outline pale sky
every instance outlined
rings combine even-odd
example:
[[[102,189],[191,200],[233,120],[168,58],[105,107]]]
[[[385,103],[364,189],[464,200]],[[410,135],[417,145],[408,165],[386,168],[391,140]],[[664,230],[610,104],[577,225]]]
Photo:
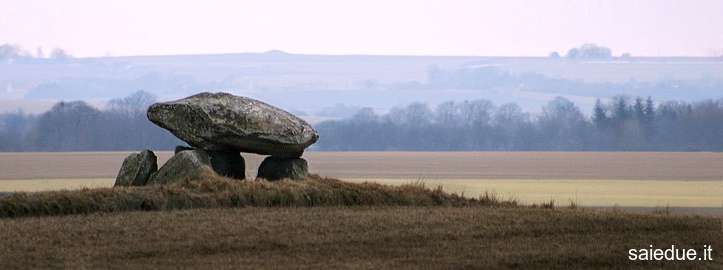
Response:
[[[189,54],[256,52],[278,49],[293,53],[332,54],[474,55],[543,56],[552,51],[563,51],[583,43],[595,43],[610,47],[615,55],[628,52],[634,55],[644,56],[708,56],[723,53],[723,0],[650,0],[586,1],[580,0],[514,1],[420,0],[370,0],[348,1],[343,0],[177,1],[125,0],[120,1],[80,0],[47,1],[33,0],[0,0],[0,43],[17,44],[34,53],[39,46],[47,52],[54,47],[62,47],[75,56]]]

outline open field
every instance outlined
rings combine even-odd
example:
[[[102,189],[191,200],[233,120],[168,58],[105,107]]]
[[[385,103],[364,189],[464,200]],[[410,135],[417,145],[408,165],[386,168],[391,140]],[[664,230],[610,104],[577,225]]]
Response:
[[[441,186],[447,191],[471,197],[477,197],[487,192],[491,192],[502,198],[514,199],[525,204],[546,202],[552,200],[563,205],[574,203],[581,206],[598,206],[651,207],[655,208],[676,207],[699,207],[711,208],[707,212],[723,216],[723,182],[711,181],[682,181],[668,180],[664,181],[642,180],[556,180],[546,179],[540,180],[518,179],[477,179],[426,179],[421,181],[431,187]],[[68,189],[111,187],[114,182],[114,178],[92,178],[90,179],[53,179],[31,180],[0,180],[0,192],[25,191],[44,191]],[[403,184],[416,183],[416,179],[408,179],[348,178],[344,181],[355,182],[374,182],[398,186]]]
[[[503,197],[514,198],[526,204],[554,200],[560,204],[567,204],[571,201],[583,206],[664,207],[707,207],[707,211],[723,215],[723,153],[682,153],[576,152],[309,152],[304,155],[309,160],[311,172],[355,182],[372,181],[396,185],[420,180],[431,186],[441,185],[447,190],[475,197],[486,191],[494,192]],[[116,174],[127,152],[76,152],[72,153],[0,153],[0,192],[53,190],[86,187],[111,187]],[[247,177],[252,178],[262,158],[257,155],[245,155],[247,168]],[[165,162],[172,152],[158,152],[159,163]]]
[[[593,153],[580,157],[563,153],[509,153],[417,153],[308,153],[312,170],[346,175],[345,182],[331,179],[315,178],[304,181],[228,181],[209,174],[201,181],[189,181],[176,186],[154,186],[15,194],[0,198],[0,269],[66,268],[71,269],[238,269],[299,268],[368,269],[471,268],[494,269],[516,268],[531,269],[598,269],[621,268],[719,269],[723,232],[720,210],[722,181],[703,177],[716,171],[700,167],[704,173],[692,174],[693,180],[636,178],[637,170],[609,173],[621,179],[572,178],[568,179],[514,178],[509,176],[565,169],[567,164],[582,160],[615,163],[620,159],[645,164],[651,160],[673,160],[663,164],[695,171],[695,166],[674,154],[633,154]],[[35,168],[30,157],[39,156],[48,166],[30,178],[0,181],[0,192],[15,187],[31,190],[110,186],[124,153],[69,153],[27,153],[14,160],[6,153],[3,162],[16,162],[16,167]],[[651,245],[661,248],[676,247],[696,249],[701,255],[705,244],[713,247],[712,261],[672,262],[668,261],[632,262],[628,261],[628,249],[647,248]],[[620,206],[645,206],[652,201],[659,208],[629,208],[644,214],[570,207],[566,196],[576,204],[610,206],[609,202],[621,200]],[[421,171],[438,169],[437,175],[454,176],[451,167],[467,173],[457,178],[426,178],[409,174],[418,165]],[[475,200],[448,194],[434,188],[438,183],[447,191],[462,192],[469,198],[488,190],[499,195]],[[717,155],[683,153],[683,157],[692,158],[706,165],[717,165]],[[96,173],[94,177],[57,179],[37,177],[43,175],[71,176],[84,168]],[[529,203],[556,200],[558,208],[519,206],[506,197]],[[684,213],[704,216],[670,215],[666,205],[677,206],[689,206]],[[396,178],[361,177],[366,169],[369,175],[396,170]],[[365,181],[381,182],[401,187],[348,183]],[[497,179],[488,174],[490,164],[499,165]],[[516,171],[510,164],[533,166],[526,172]],[[569,175],[584,175],[586,170],[568,169]],[[253,169],[259,161],[253,156],[246,164]],[[475,171],[474,163],[493,160],[480,168]],[[94,165],[105,163],[111,164],[103,171]],[[420,179],[425,185],[413,184]],[[529,161],[533,155],[540,161]]]
[[[318,268],[409,269],[513,268],[534,269],[599,269],[620,268],[721,269],[720,249],[723,245],[723,234],[719,220],[703,218],[602,213],[584,210],[468,207],[460,208],[438,207],[315,207],[311,208],[256,208],[191,210],[164,212],[134,212],[72,216],[12,219],[0,219],[0,269],[64,268],[69,269],[240,269]],[[631,263],[627,258],[629,248],[644,248],[651,244],[660,247],[676,246],[697,249],[700,254],[704,244],[713,245],[713,261],[663,262],[647,262]]]
[[[352,181],[373,181],[395,184],[421,180],[432,185],[442,185],[448,190],[474,196],[486,191],[494,191],[503,196],[514,197],[522,201],[535,202],[553,199],[559,202],[573,201],[582,205],[613,206],[613,205],[658,207],[667,206],[694,207],[721,207],[723,201],[718,194],[723,194],[723,153],[573,153],[545,152],[308,152],[306,156],[313,172]],[[103,187],[112,185],[114,177],[127,152],[78,152],[74,153],[0,153],[0,192],[23,190],[29,191],[87,187]],[[262,157],[257,155],[245,155],[247,166],[247,177],[252,178]],[[172,153],[159,151],[159,163],[165,162]]]
[[[586,179],[651,180],[707,180],[723,181],[723,153],[695,152],[672,153],[660,152],[643,153],[639,152],[315,152],[303,154],[310,164],[310,170],[321,175],[343,178],[438,179],[547,179],[570,180]],[[63,152],[59,153],[0,153],[0,179],[93,178],[114,178],[127,152]],[[247,177],[253,177],[263,156],[244,154],[247,170]],[[165,162],[173,153],[172,152],[157,152],[159,163]]]

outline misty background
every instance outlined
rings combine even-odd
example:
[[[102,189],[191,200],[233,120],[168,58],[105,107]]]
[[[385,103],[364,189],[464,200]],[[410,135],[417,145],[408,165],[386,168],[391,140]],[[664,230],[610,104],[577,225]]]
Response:
[[[112,1],[102,4],[71,0],[63,3],[33,0],[7,4],[0,12],[0,151],[60,151],[170,149],[181,142],[146,120],[144,112],[149,103],[181,98],[204,91],[222,91],[258,99],[300,116],[320,130],[321,138],[313,150],[618,150],[721,151],[721,110],[723,91],[723,39],[717,26],[723,24],[721,1],[535,1],[374,1],[341,4],[335,1],[317,0],[294,3],[270,1],[217,1],[204,5],[181,1]]]
[[[3,44],[3,78],[7,82],[6,97],[18,95],[15,106],[29,106],[0,114],[0,151],[73,151],[155,149],[170,149],[183,143],[147,120],[145,113],[148,106],[156,101],[185,97],[203,90],[224,91],[259,99],[283,108],[307,120],[319,130],[322,139],[311,149],[341,151],[365,150],[500,151],[721,151],[723,147],[723,71],[723,58],[672,57],[664,58],[637,57],[627,54],[614,56],[609,48],[592,44],[585,44],[562,53],[552,52],[546,57],[468,57],[295,55],[277,51],[254,54],[103,58],[77,59],[59,49],[47,57],[34,56],[18,47]]]

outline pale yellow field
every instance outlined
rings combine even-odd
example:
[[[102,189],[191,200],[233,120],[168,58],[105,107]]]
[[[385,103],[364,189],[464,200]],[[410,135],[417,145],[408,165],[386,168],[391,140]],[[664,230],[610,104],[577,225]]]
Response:
[[[429,187],[442,186],[444,190],[468,196],[476,197],[487,192],[491,192],[502,198],[511,198],[527,204],[545,202],[553,200],[560,205],[569,205],[571,201],[580,206],[660,207],[723,207],[723,182],[713,181],[677,181],[669,180],[665,181],[645,180],[556,180],[546,179],[542,180],[514,179],[495,180],[485,179],[476,180],[466,179],[426,179],[422,180],[402,179],[375,179],[347,178],[342,180],[353,182],[376,182],[385,184],[396,185],[421,181]],[[27,191],[41,191],[103,187],[111,187],[115,179],[111,178],[94,178],[90,179],[66,179],[0,180],[0,192]]]
[[[487,179],[478,180],[459,179],[437,179],[421,181],[430,187],[442,186],[444,190],[476,197],[487,192],[493,193],[503,198],[511,198],[526,203],[538,203],[552,200],[561,205],[569,205],[571,201],[580,206],[614,206],[637,207],[723,207],[723,182],[711,181],[666,181],[644,180],[552,180],[548,179],[540,180],[518,179],[491,180]],[[411,180],[391,179],[348,179],[355,182],[369,181],[395,185],[406,183],[416,182]]]
[[[8,179],[0,180],[0,192],[14,192],[25,191],[29,192],[40,191],[47,191],[71,189],[93,188],[108,187],[112,187],[115,179],[111,178],[79,178],[75,179],[69,178],[50,178],[46,179]]]
[[[525,203],[536,203],[554,200],[559,204],[566,205],[572,202],[584,206],[655,207],[709,207],[723,209],[723,153],[628,153],[486,152],[310,152],[305,155],[312,172],[353,182],[373,181],[388,184],[399,184],[421,181],[431,187],[441,185],[446,190],[470,196],[478,196],[487,190],[505,198],[514,198]],[[115,175],[127,152],[98,152],[94,153],[0,153],[0,192],[53,190],[101,187],[112,186]],[[246,159],[247,177],[252,178],[262,157],[254,155],[243,155]],[[159,162],[163,163],[173,153],[159,152]]]
[[[585,179],[657,180],[700,180],[723,181],[723,153],[697,152],[674,153],[664,152],[649,153],[639,152],[308,152],[303,155],[309,162],[310,170],[321,175],[340,178],[443,179]],[[92,178],[114,178],[122,162],[129,152],[64,152],[60,153],[0,153],[0,179]],[[244,154],[246,161],[246,175],[251,178],[255,176],[257,168],[263,157],[258,155]],[[172,152],[157,152],[160,165],[171,156]]]

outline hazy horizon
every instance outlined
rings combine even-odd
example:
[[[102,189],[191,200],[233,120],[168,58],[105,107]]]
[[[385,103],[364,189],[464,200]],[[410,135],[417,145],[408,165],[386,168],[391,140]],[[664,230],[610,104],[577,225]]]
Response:
[[[612,48],[614,55],[629,53],[635,56],[718,56],[723,54],[723,35],[716,26],[723,25],[723,17],[717,15],[723,10],[723,1],[565,1],[393,1],[340,2],[327,0],[296,2],[266,1],[218,1],[201,3],[170,1],[145,2],[140,0],[103,2],[69,1],[31,1],[4,3],[0,16],[0,43],[18,44],[34,54],[39,46],[46,54],[54,47],[63,48],[76,57],[245,53],[278,50],[298,54],[363,55],[544,56],[553,51],[564,52],[583,43],[595,43]]]
[[[259,99],[286,109],[322,119],[346,117],[360,108],[371,107],[382,112],[414,102],[423,102],[434,106],[446,100],[459,101],[485,99],[498,104],[513,102],[530,112],[539,112],[544,105],[559,96],[570,99],[588,113],[598,98],[607,99],[617,95],[652,96],[661,101],[672,100],[694,101],[720,97],[723,75],[723,33],[716,28],[723,23],[723,1],[684,2],[671,0],[613,1],[586,0],[512,1],[433,0],[421,1],[333,1],[329,0],[291,1],[208,1],[201,3],[189,1],[53,1],[31,0],[19,2],[0,1],[4,8],[0,12],[0,113],[20,110],[42,114],[60,100],[82,100],[101,108],[110,100],[125,97],[139,90],[147,91],[162,100],[176,99],[203,91],[222,89],[231,93]],[[73,60],[92,56],[91,61]],[[128,58],[96,59],[107,56]],[[671,58],[676,56],[712,58]]]
[[[263,51],[238,51],[220,52],[198,53],[185,53],[163,54],[164,53],[150,54],[114,55],[110,54],[102,55],[81,56],[70,54],[73,59],[102,59],[123,58],[146,57],[207,56],[238,55],[250,54],[248,55],[262,54],[282,53],[288,55],[310,56],[349,57],[363,56],[376,57],[428,57],[432,58],[437,57],[458,57],[462,58],[467,57],[495,58],[538,59],[550,59],[549,53],[556,52],[563,56],[567,50],[556,51],[552,51],[545,55],[495,55],[473,54],[408,54],[398,53],[394,54],[374,53],[308,53],[289,51],[278,49],[270,49]],[[706,59],[720,59],[723,55],[631,55],[630,58],[639,58],[643,59],[650,58],[675,59],[695,58]],[[21,46],[17,43],[4,43],[7,44],[16,45],[28,52],[32,52],[31,48]],[[613,59],[620,58],[622,53],[615,54]],[[596,43],[576,44],[583,45],[587,44],[604,45]],[[571,45],[569,49],[573,49],[580,47]],[[50,51],[44,51],[46,59]],[[47,49],[54,49],[55,47]]]

